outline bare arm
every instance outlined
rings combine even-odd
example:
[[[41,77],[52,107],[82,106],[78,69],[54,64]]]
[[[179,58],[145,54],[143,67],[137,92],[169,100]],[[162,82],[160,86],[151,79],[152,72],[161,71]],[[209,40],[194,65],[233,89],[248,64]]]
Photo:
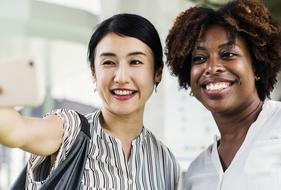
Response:
[[[40,118],[24,117],[20,115],[17,111],[12,108],[0,108],[0,144],[3,144],[5,146],[15,148],[20,148],[25,151],[35,154],[40,155],[50,155],[56,152],[59,148],[62,142],[63,134],[63,121],[58,117],[54,115],[51,115],[45,118]]]

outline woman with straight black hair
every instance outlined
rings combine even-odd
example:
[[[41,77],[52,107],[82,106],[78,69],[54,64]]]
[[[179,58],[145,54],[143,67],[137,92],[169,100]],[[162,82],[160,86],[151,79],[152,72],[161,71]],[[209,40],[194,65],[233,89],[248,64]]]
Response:
[[[93,79],[102,102],[100,110],[85,115],[90,126],[90,133],[91,139],[86,155],[85,164],[82,168],[82,175],[79,185],[80,189],[107,189],[129,190],[133,189],[154,190],[171,190],[176,189],[179,176],[179,168],[173,155],[168,148],[164,145],[147,129],[143,127],[143,117],[145,104],[161,80],[163,66],[162,57],[162,48],[159,36],[153,25],[146,19],[140,16],[131,14],[118,14],[102,22],[93,34],[89,43],[88,53]],[[81,129],[81,117],[73,110],[60,109],[53,111],[43,118],[35,118],[23,117],[12,108],[0,108],[0,143],[9,147],[17,147],[32,154],[28,162],[25,189],[40,189],[51,177],[69,158],[77,143],[74,144]]]

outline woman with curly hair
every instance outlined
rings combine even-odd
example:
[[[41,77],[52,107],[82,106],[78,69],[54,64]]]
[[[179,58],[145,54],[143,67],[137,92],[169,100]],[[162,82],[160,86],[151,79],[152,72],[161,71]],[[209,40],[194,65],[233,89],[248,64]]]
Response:
[[[253,0],[236,0],[228,3],[218,10],[201,7],[193,7],[180,14],[177,18],[166,40],[166,46],[167,64],[173,74],[177,76],[181,87],[186,89],[190,87],[193,94],[212,114],[220,133],[220,137],[204,151],[191,163],[184,181],[188,190],[263,190],[267,189],[274,190],[279,190],[281,186],[281,103],[269,99],[277,79],[277,74],[281,67],[281,32],[280,25],[272,19],[271,13],[261,2]]]

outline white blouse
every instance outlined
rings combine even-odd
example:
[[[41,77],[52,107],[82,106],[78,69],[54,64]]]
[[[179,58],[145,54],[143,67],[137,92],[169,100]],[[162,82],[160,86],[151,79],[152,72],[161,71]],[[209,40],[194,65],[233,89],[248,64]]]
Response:
[[[226,171],[223,171],[220,160],[217,148],[217,141],[206,150],[199,155],[191,164],[187,173],[186,177],[183,181],[185,185],[184,190],[281,190],[281,103],[274,101],[265,101],[263,108],[255,122],[251,125],[244,141]]]

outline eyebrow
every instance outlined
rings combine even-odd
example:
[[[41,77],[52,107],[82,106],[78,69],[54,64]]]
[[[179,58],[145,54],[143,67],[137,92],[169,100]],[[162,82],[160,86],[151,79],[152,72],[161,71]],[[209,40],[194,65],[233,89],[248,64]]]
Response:
[[[102,53],[98,56],[102,57],[111,56],[116,56],[116,54],[115,53],[107,52],[103,52],[105,53]]]
[[[219,44],[219,48],[232,47],[236,46],[235,45],[234,43],[228,42],[220,45]]]
[[[146,56],[147,55],[143,52],[139,51],[134,51],[136,52],[132,52],[127,55],[129,56],[138,55],[142,55]]]
[[[226,42],[226,43],[219,45],[220,50],[222,48],[233,47],[236,45],[230,42]],[[206,48],[201,46],[195,46],[195,48],[193,49],[200,50],[206,50]]]
[[[147,55],[143,52],[139,51],[134,51],[136,52],[130,52],[127,56],[142,55],[146,56]],[[111,56],[112,57],[116,56],[116,54],[111,52],[104,52],[99,55],[101,57]]]

